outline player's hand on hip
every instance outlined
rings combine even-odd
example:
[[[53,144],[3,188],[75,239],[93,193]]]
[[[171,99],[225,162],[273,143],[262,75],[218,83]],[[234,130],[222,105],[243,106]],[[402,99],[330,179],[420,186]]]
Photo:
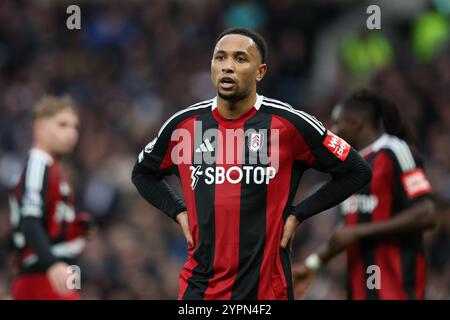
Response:
[[[190,233],[188,217],[187,211],[182,211],[184,212],[179,213],[176,218],[180,226],[185,237],[189,248],[193,247],[194,245],[193,239],[191,233]]]
[[[289,215],[285,223],[281,243],[281,247],[284,248],[288,248],[291,252],[292,250],[292,245],[295,234],[297,228],[300,224],[300,222],[297,218],[297,217],[291,214],[292,215]]]
[[[68,275],[67,271],[68,265],[63,262],[55,262],[47,271],[47,275],[50,283],[54,291],[58,294],[62,296],[68,295],[72,291],[68,288],[67,283]]]
[[[300,265],[295,265],[292,269],[294,294],[296,299],[304,299],[309,288],[310,288],[311,284],[315,278],[316,272],[307,267],[303,264],[298,264]]]

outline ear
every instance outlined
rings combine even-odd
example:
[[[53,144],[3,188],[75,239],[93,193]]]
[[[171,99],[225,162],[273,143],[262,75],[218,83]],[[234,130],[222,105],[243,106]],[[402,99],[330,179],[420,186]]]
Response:
[[[260,64],[258,68],[258,71],[256,77],[256,81],[259,82],[262,80],[267,72],[267,64]]]

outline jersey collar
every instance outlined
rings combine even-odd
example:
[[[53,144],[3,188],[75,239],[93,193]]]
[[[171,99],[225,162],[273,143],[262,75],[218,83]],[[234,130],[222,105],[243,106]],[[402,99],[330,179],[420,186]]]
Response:
[[[36,148],[32,148],[30,151],[30,156],[37,157],[38,157],[45,160],[47,164],[52,164],[53,162],[54,161],[52,156],[46,152],[40,149]]]
[[[359,153],[362,157],[365,157],[369,155],[370,153],[378,151],[380,148],[380,147],[384,145],[386,140],[389,138],[389,135],[385,133],[382,135],[376,140],[371,144],[360,150]]]
[[[262,102],[263,96],[257,94],[256,103],[255,101],[254,108],[257,110],[259,110],[261,106]],[[217,96],[213,99],[212,110],[215,110],[217,107]]]

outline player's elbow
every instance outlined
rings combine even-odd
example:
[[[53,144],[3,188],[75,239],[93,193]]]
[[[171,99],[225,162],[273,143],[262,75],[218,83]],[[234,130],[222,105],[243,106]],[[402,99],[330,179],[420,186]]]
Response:
[[[137,162],[133,167],[131,175],[131,180],[133,184],[137,187],[140,185],[141,178],[143,174],[142,170],[139,164]]]
[[[131,173],[131,179],[132,183],[136,186],[139,174],[140,173],[136,170],[136,166],[135,165]]]
[[[410,208],[411,212],[408,216],[409,216],[409,220],[411,225],[415,230],[422,231],[435,228],[437,221],[437,217],[434,202],[430,199],[425,199],[415,204]]]

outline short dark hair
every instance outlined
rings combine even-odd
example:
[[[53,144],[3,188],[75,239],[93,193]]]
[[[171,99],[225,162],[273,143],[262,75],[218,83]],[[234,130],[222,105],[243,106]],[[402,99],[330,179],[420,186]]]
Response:
[[[224,36],[232,34],[236,34],[245,36],[251,38],[255,43],[260,53],[262,59],[262,63],[265,63],[266,61],[268,49],[267,44],[264,38],[257,32],[253,30],[247,28],[239,27],[235,27],[224,30],[219,36],[218,36],[215,43],[217,44]]]

